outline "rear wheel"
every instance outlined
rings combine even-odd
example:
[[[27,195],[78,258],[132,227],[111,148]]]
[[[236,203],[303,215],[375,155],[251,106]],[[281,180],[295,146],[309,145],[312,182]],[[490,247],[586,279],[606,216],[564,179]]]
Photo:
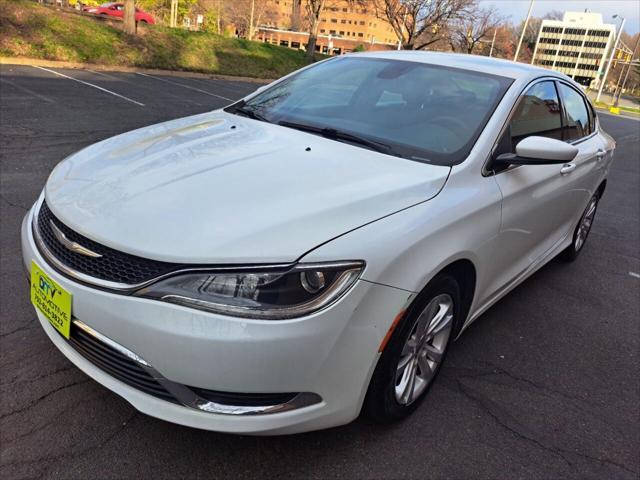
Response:
[[[461,295],[459,285],[451,275],[440,275],[429,284],[416,300],[404,318],[396,328],[379,361],[371,381],[365,401],[364,413],[377,422],[389,422],[403,418],[413,412],[425,397],[438,373],[446,354],[448,346],[452,338],[458,315]]]
[[[573,235],[572,244],[568,247],[560,254],[560,258],[566,261],[571,262],[577,258],[585,244],[594,220],[600,196],[597,193],[592,196],[577,225]]]

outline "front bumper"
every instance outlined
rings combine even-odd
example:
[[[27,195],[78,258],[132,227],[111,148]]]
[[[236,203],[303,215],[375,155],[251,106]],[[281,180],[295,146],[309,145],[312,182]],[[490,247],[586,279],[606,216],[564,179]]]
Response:
[[[309,392],[322,399],[313,404],[262,415],[242,415],[206,412],[193,407],[162,400],[124,383],[86,359],[37,312],[38,318],[48,336],[66,357],[92,378],[123,397],[143,413],[179,424],[211,430],[250,434],[285,434],[330,427],[347,423],[358,416],[372,372],[378,359],[378,347],[396,315],[407,304],[409,292],[360,280],[347,295],[330,307],[307,317],[280,321],[242,319],[208,313],[157,301],[117,294],[88,287],[63,276],[49,266],[36,247],[31,229],[33,208],[24,219],[22,227],[23,260],[29,269],[32,259],[73,296],[72,314],[75,319],[143,359],[164,379],[176,384],[223,392]]]

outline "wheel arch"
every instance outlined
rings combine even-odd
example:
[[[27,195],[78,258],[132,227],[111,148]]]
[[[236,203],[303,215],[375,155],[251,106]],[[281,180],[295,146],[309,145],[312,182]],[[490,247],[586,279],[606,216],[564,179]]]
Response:
[[[459,319],[456,325],[453,334],[455,338],[460,332],[468,316],[475,295],[477,280],[477,270],[475,265],[469,258],[461,258],[452,261],[439,269],[426,283],[422,288],[417,296],[426,289],[433,280],[441,275],[451,275],[457,282],[461,290],[462,302]]]

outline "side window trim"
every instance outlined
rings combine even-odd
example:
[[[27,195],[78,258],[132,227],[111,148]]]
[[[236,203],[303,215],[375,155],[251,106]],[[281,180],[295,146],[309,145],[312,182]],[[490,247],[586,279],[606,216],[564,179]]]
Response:
[[[567,114],[565,105],[564,98],[561,91],[558,80],[554,80],[553,83],[555,88],[559,103],[561,113],[561,117],[562,141],[567,141],[566,137],[567,121]]]

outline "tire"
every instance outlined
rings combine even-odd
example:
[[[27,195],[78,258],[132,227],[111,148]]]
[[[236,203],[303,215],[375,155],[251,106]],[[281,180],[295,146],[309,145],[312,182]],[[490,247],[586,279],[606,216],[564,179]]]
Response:
[[[452,275],[445,274],[435,277],[413,303],[393,333],[379,360],[371,380],[365,399],[363,410],[364,415],[379,423],[388,423],[402,419],[412,413],[424,399],[438,374],[459,322],[461,295],[459,284]],[[443,315],[444,327],[429,340],[430,335],[418,334],[426,326],[427,333],[433,325],[433,321],[445,308],[449,308]],[[411,377],[411,367],[415,373],[413,396],[406,394],[411,389],[403,388]],[[420,370],[423,365],[430,369],[430,373]],[[419,337],[425,337],[424,343],[419,342]],[[407,366],[401,369],[401,363]]]
[[[574,231],[571,245],[561,252],[559,258],[567,262],[572,262],[576,260],[583,248],[590,232],[597,210],[600,197],[599,193],[595,193],[591,198],[580,219]]]

